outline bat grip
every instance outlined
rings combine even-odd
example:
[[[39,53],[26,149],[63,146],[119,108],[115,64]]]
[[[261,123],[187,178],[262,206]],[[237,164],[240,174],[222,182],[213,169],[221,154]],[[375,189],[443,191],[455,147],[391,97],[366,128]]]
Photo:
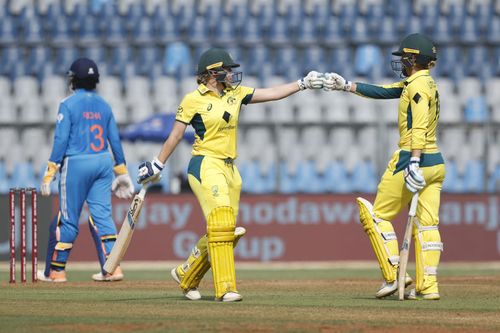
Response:
[[[417,207],[419,196],[419,192],[417,192],[414,194],[413,195],[410,206],[409,215],[410,216],[414,217],[416,214]]]

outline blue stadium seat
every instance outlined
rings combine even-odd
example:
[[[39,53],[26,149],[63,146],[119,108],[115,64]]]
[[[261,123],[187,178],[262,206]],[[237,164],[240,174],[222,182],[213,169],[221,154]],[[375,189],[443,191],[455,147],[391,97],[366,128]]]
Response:
[[[458,171],[457,166],[455,162],[451,160],[446,160],[446,176],[443,185],[443,191],[451,193],[460,193],[464,191],[463,180]]]
[[[484,161],[478,160],[470,160],[466,165],[464,176],[464,188],[465,192],[479,193],[484,191],[485,169]]]
[[[245,45],[250,46],[261,43],[264,37],[262,28],[257,17],[249,16],[247,19],[246,24],[243,25],[241,29],[240,38],[241,42]]]
[[[433,29],[431,31],[431,37],[435,43],[439,45],[443,45],[448,44],[455,39],[451,30],[449,21],[447,16],[439,16],[435,22]]]
[[[382,53],[379,47],[375,45],[371,44],[365,44],[357,48],[355,52],[354,63],[354,68],[356,75],[363,76],[370,76],[371,78],[373,72],[379,70],[383,65],[384,67]]]
[[[491,61],[490,59],[491,68],[491,72],[492,76],[500,76],[500,46],[498,46],[493,49],[493,53],[491,59],[494,59]]]
[[[353,55],[350,48],[345,46],[343,47],[338,47],[331,50],[329,62],[327,60],[328,68],[341,72],[340,74],[346,77],[352,77],[353,75],[352,61]]]
[[[245,75],[259,76],[261,73],[262,65],[269,61],[270,58],[268,49],[262,45],[256,45],[249,49],[245,58]]]
[[[357,192],[364,193],[375,193],[377,189],[377,183],[378,179],[376,171],[376,167],[372,161],[362,161],[354,167],[352,174],[352,189]]]
[[[451,32],[456,35],[459,33],[462,26],[466,18],[466,14],[465,5],[464,3],[460,4],[461,3],[451,3],[449,8],[449,12],[447,16],[448,21],[450,25]]]
[[[222,8],[224,6],[220,6],[213,4],[209,4],[205,10],[203,14],[203,16],[207,25],[208,30],[211,30],[215,28],[220,22],[223,17],[223,13]]]
[[[497,165],[496,167],[490,176],[488,180],[488,185],[487,183],[488,191],[489,192],[500,192],[500,165]],[[1,180],[1,176],[0,178]]]
[[[28,58],[26,64],[26,74],[38,76],[41,74],[44,75],[43,70],[46,65],[52,61],[50,54],[50,50],[43,46],[38,46],[31,48],[28,52]]]
[[[470,16],[466,16],[464,21],[461,24],[459,32],[459,36],[461,43],[476,44],[480,38],[479,33],[477,28],[477,24],[474,18]]]
[[[327,47],[334,48],[338,46],[343,44],[347,37],[341,30],[339,17],[331,16],[328,21],[328,23],[325,27],[323,32],[321,35],[321,43]]]
[[[484,3],[482,4],[476,4],[473,16],[477,31],[480,36],[486,36],[489,26],[490,26],[494,11],[493,4],[491,3]]]
[[[357,44],[361,44],[369,42],[371,38],[371,35],[368,29],[368,26],[367,21],[364,17],[360,16],[352,23],[351,34],[351,41]]]
[[[77,19],[77,23],[75,27],[75,34],[78,39],[78,43],[82,46],[86,46],[93,45],[98,43],[100,37],[99,24],[98,20],[93,16],[89,14],[84,16]]]
[[[367,9],[366,16],[366,22],[368,30],[372,37],[377,37],[380,31],[380,28],[384,19],[385,19],[384,9],[383,5],[374,4],[370,4]]]
[[[189,29],[189,28],[195,21],[196,17],[195,13],[195,9],[190,6],[186,5],[182,5],[182,6],[179,10],[176,16],[177,20],[176,19],[179,28],[181,31],[185,31]]]
[[[473,123],[480,123],[487,122],[489,118],[489,114],[486,99],[482,96],[475,97],[470,97],[466,102],[464,116],[466,122]]]
[[[274,22],[270,27],[267,39],[269,43],[278,46],[283,45],[288,43],[291,32],[288,28],[288,24],[286,18],[283,16],[276,16]]]
[[[317,25],[313,18],[308,16],[303,16],[300,26],[296,29],[295,38],[295,43],[301,46],[316,45],[318,44],[318,34]]]
[[[498,45],[500,42],[500,16],[496,15],[494,15],[491,20],[486,33],[486,38],[487,42]]]
[[[162,9],[157,11],[153,15],[153,22],[155,30],[155,39],[159,42],[163,44],[167,44],[178,40],[181,36],[180,29],[177,18],[175,16],[171,16],[167,8],[168,7],[159,7]]]
[[[67,72],[73,61],[77,59],[79,55],[78,53],[78,49],[74,47],[61,47],[55,49],[55,60],[54,64],[56,73],[63,75]]]
[[[339,16],[339,26],[341,30],[341,32],[348,36],[353,28],[355,22],[359,19],[356,6],[345,4],[343,4],[340,9]]]
[[[257,15],[258,21],[259,26],[266,31],[268,31],[275,22],[276,15],[276,9],[272,2],[269,2],[262,5],[260,10]]]
[[[155,46],[145,46],[139,48],[137,58],[136,56],[135,64],[136,74],[140,75],[149,76],[153,71],[153,67],[158,59],[158,54],[157,50]]]
[[[33,16],[31,15],[23,17],[21,24],[22,28],[22,39],[24,43],[30,44],[34,44],[41,43],[44,39],[44,29],[41,20],[38,16]]]
[[[332,161],[326,169],[324,175],[324,184],[329,192],[336,193],[347,193],[352,192],[352,186],[350,177],[348,172],[343,163],[336,161]]]
[[[139,21],[144,20],[142,19],[148,18],[145,8],[145,2],[143,1],[137,1],[139,2],[135,2],[129,3],[129,5],[128,10],[124,18],[125,18],[125,26],[127,30],[128,31],[132,32],[134,28],[138,25]]]
[[[152,44],[155,40],[155,32],[154,23],[153,19],[148,16],[144,16],[136,22],[136,24],[133,29],[132,35],[133,39],[132,38],[133,43],[139,45],[139,46],[147,44]]]
[[[214,29],[214,34],[212,39],[216,45],[220,46],[225,47],[234,43],[237,41],[235,31],[234,23],[230,17],[226,16],[219,17],[219,19],[217,24]]]
[[[10,187],[38,187],[39,180],[35,177],[35,173],[32,164],[29,162],[22,161],[16,163],[12,174],[10,183]]]
[[[279,175],[279,192],[287,194],[292,193],[296,193],[299,191],[298,184],[298,180],[301,176],[297,173],[293,173],[289,172],[289,169],[286,162],[280,162],[279,167],[280,170]]]
[[[12,72],[12,68],[19,63],[19,59],[23,59],[21,49],[14,46],[11,46],[0,49],[1,54],[0,59],[0,74],[11,77]]]
[[[300,68],[303,73],[306,73],[312,70],[315,70],[320,72],[324,72],[331,69],[326,66],[325,62],[326,58],[324,53],[323,48],[316,46],[312,46],[305,49],[302,55],[302,59],[300,64]]]
[[[373,36],[375,42],[377,42],[383,44],[389,44],[393,45],[398,38],[398,36],[395,31],[394,26],[395,23],[393,18],[391,17],[386,17],[382,22],[377,35]]]
[[[5,16],[0,19],[0,41],[5,44],[9,44],[15,42],[18,38],[18,25],[16,20],[15,17],[9,16]]]
[[[451,76],[457,67],[461,67],[460,63],[462,56],[461,52],[459,48],[455,46],[444,46],[438,50],[438,59],[439,63],[435,69],[439,76]]]
[[[277,177],[276,172],[276,168],[274,164],[270,164],[269,168],[266,172],[262,172],[260,167],[258,161],[248,161],[238,167],[243,180],[243,186],[242,188],[244,192],[255,194],[260,194],[271,193],[275,191],[276,187],[276,183]]]
[[[480,76],[483,67],[487,64],[489,64],[488,50],[485,46],[477,45],[467,49],[467,55],[465,61],[465,75],[470,76]]]
[[[229,12],[225,16],[229,17],[231,22],[233,26],[233,31],[240,31],[240,29],[246,25],[246,22],[250,15],[247,8],[244,3],[240,2],[237,2],[231,5],[231,11]]]
[[[106,45],[111,46],[124,44],[127,40],[127,33],[124,22],[124,19],[117,15],[106,19],[106,24],[103,29],[103,40]]]
[[[95,61],[98,65],[99,67],[99,64],[103,64],[106,60],[106,50],[100,45],[95,45],[84,48],[83,49],[82,56],[89,58]]]
[[[285,76],[288,71],[291,67],[296,66],[297,59],[299,59],[297,49],[292,46],[288,45],[276,49],[274,53],[273,61],[273,65],[274,75]]]
[[[189,27],[188,32],[188,38],[189,42],[195,44],[195,45],[200,44],[206,43],[209,39],[210,41],[209,34],[209,30],[206,25],[207,24],[206,19],[205,17],[199,15]]]
[[[298,176],[296,181],[297,185],[297,190],[302,193],[324,193],[327,189],[321,175],[317,172],[314,161],[301,161],[298,166],[297,171]]]
[[[331,5],[330,1],[328,1],[323,3],[315,2],[311,11],[311,15],[312,20],[315,24],[316,31],[325,31],[328,26],[331,22],[332,15],[330,17],[331,9]]]
[[[70,26],[66,17],[62,16],[56,16],[50,24],[49,31],[51,37],[51,41],[53,45],[57,46],[68,45],[73,42],[73,37]]]
[[[7,175],[5,163],[2,161],[0,161],[0,194],[5,194],[9,192],[10,186],[9,180]]]
[[[126,65],[132,61],[132,51],[130,47],[126,45],[122,45],[111,48],[110,53],[110,60],[107,65],[108,69],[108,74],[114,75],[118,76],[122,74]]]
[[[434,4],[423,4],[422,7],[420,15],[421,20],[420,20],[423,31],[428,34],[431,35],[434,30],[434,28],[439,19],[439,5],[437,2]]]
[[[180,42],[176,42],[168,45],[166,47],[162,66],[163,74],[168,75],[172,75],[176,77],[181,77],[192,74],[195,68],[190,64],[192,64],[190,55],[190,51],[186,44]]]

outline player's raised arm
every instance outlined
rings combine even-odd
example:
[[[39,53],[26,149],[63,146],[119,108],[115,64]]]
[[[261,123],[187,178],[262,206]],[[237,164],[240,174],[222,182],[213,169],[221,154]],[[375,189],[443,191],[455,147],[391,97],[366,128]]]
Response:
[[[310,71],[308,75],[298,81],[267,88],[255,89],[255,90],[249,104],[271,101],[279,100],[289,96],[299,91],[307,89],[323,89],[324,75],[325,74],[314,71]]]

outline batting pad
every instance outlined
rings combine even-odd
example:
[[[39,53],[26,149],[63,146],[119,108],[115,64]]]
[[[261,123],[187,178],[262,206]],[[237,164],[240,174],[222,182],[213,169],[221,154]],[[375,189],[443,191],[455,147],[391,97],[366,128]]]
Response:
[[[225,206],[213,209],[208,218],[207,224],[208,234],[208,246],[210,257],[215,290],[215,297],[218,298],[229,292],[237,292],[236,287],[236,283],[233,244],[235,238],[234,234],[235,228],[235,219],[232,207]]]
[[[386,282],[394,282],[397,278],[397,269],[399,262],[399,249],[396,235],[391,222],[377,218],[373,213],[373,207],[371,203],[365,199],[358,197],[357,201],[360,211],[360,221],[363,226],[365,232],[368,236],[376,256],[377,257],[382,274]]]
[[[191,289],[198,288],[199,284],[206,273],[210,268],[210,263],[208,259],[208,251],[207,247],[208,243],[207,235],[203,235],[198,242],[191,252],[190,256],[188,258],[185,263],[177,267],[176,270],[178,276],[181,281],[180,286],[183,290],[187,290]]]
[[[439,264],[441,251],[443,250],[443,244],[441,240],[440,234],[437,226],[421,226],[417,220],[414,226],[413,233],[415,245],[416,271],[416,291],[422,294],[438,293],[437,270]]]
[[[184,263],[176,268],[177,275],[181,281],[180,287],[184,290],[190,290],[188,289],[198,288],[199,285],[204,276],[210,268],[210,264],[208,256],[208,239],[207,235],[203,235],[192,250],[190,255]],[[246,231],[242,226],[235,229],[235,236],[233,244],[235,248],[240,238],[243,237]]]

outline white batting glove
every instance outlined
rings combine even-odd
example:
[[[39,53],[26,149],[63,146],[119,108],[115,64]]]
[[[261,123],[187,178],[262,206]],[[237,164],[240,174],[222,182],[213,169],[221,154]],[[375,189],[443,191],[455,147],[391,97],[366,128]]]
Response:
[[[327,91],[339,90],[346,91],[350,91],[352,86],[352,82],[347,80],[340,75],[336,73],[325,73],[324,76],[324,90]]]
[[[426,183],[422,171],[419,167],[420,159],[419,157],[411,157],[409,164],[404,171],[404,176],[405,184],[407,188],[410,192],[415,193],[421,190],[425,187]]]
[[[324,75],[325,74],[314,71],[311,71],[303,78],[297,81],[300,90],[311,89],[323,89]]]
[[[139,171],[137,181],[140,185],[148,182],[156,182],[160,180],[161,176],[161,172],[164,166],[165,165],[155,157],[151,162],[144,162],[139,165]]]
[[[112,184],[112,190],[118,198],[125,199],[131,199],[134,194],[134,186],[130,177],[128,173],[126,174],[117,175],[114,180]]]

